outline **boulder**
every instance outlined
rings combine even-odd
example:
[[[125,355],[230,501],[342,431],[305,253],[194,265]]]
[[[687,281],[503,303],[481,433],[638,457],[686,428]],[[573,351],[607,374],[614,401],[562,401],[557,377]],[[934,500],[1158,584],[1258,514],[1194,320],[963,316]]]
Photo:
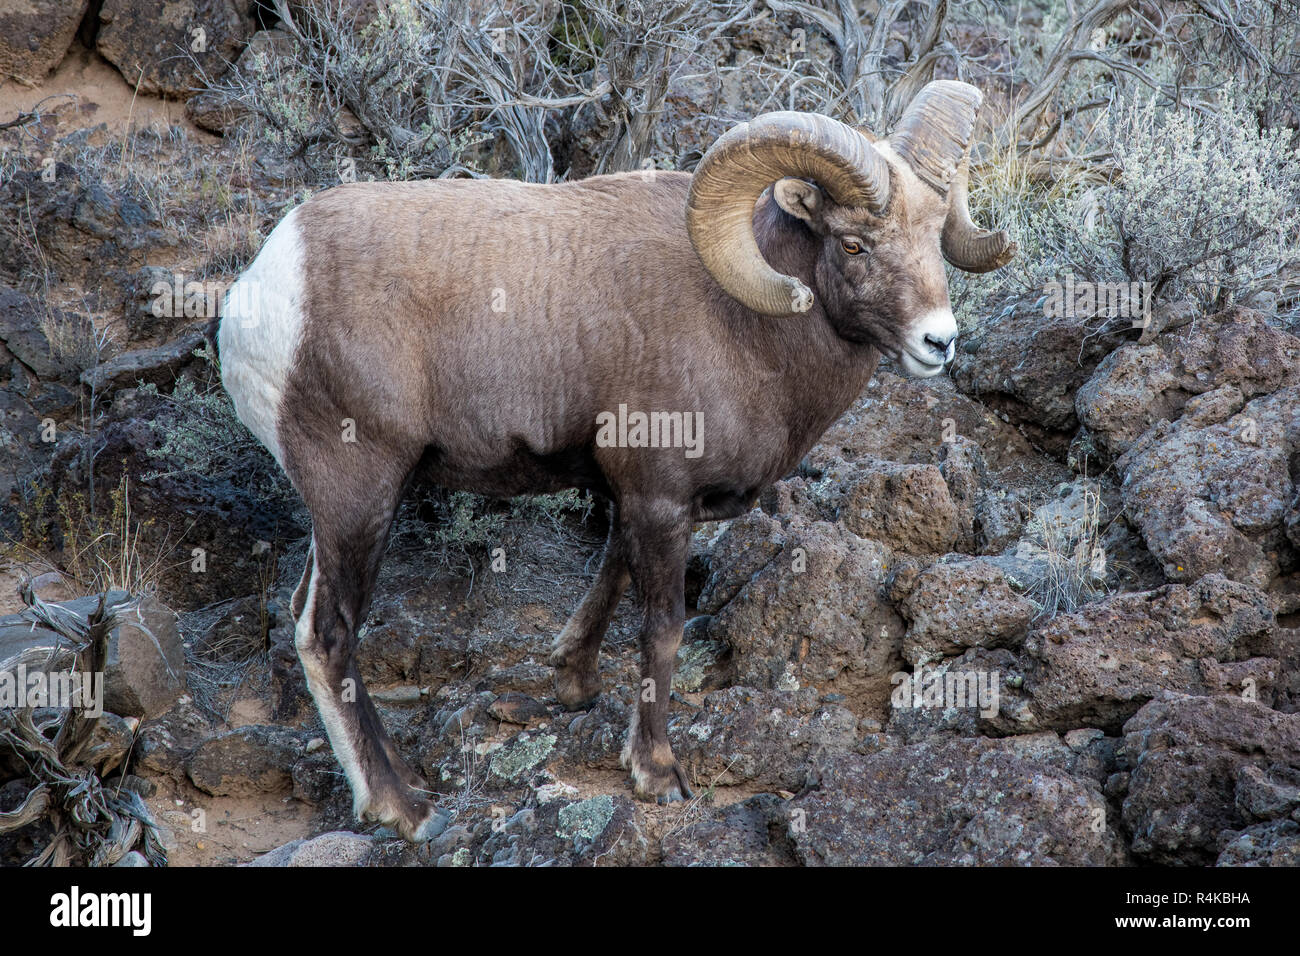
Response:
[[[368,865],[374,852],[373,837],[346,831],[333,831],[307,839],[296,840],[274,849],[248,862],[245,866],[256,867],[351,867]]]
[[[1300,454],[1300,385],[1292,385],[1252,400],[1223,421],[1200,418],[1188,411],[1174,423],[1163,422],[1146,431],[1115,463],[1123,477],[1121,492],[1126,510],[1169,580],[1189,582],[1214,572],[1265,588],[1281,573],[1295,571],[1300,553],[1287,535],[1287,519],[1297,493],[1291,462]]]
[[[218,77],[237,56],[256,28],[249,4],[230,0],[104,0],[99,14],[100,28],[95,41],[98,52],[118,69],[127,83],[144,93],[185,98],[197,91],[207,79]]]
[[[1172,421],[1188,413],[1206,422],[1221,421],[1240,410],[1242,402],[1300,383],[1300,340],[1269,324],[1263,315],[1246,309],[1232,309],[1200,320],[1181,330],[1161,337],[1154,344],[1127,344],[1110,354],[1075,395],[1076,414],[1096,441],[1115,457],[1128,450],[1145,431],[1162,420]]]
[[[1046,318],[1039,309],[1023,308],[1004,315],[963,337],[951,368],[952,379],[961,393],[975,398],[1013,424],[1023,427],[1027,435],[1044,449],[1062,458],[1079,424],[1075,406],[1075,394],[1105,357],[1132,334],[1122,329],[1099,330],[1080,320]]]
[[[865,540],[834,524],[794,517],[783,527],[767,523],[766,532],[779,547],[712,618],[707,635],[731,648],[734,682],[750,688],[788,690],[811,685],[823,691],[843,694],[867,713],[885,713],[892,673],[900,669],[899,644],[904,628],[901,618],[879,593],[889,571],[890,553],[877,542]],[[718,557],[703,594],[726,593],[738,576]],[[731,529],[720,538],[718,555],[734,553],[738,548],[727,540]],[[761,521],[739,525],[734,534],[748,538]],[[771,543],[751,549],[771,554]]]
[[[1026,635],[1037,608],[1011,588],[1002,572],[987,561],[957,558],[932,565],[920,574],[915,585],[900,605],[900,612],[910,622],[902,644],[902,656],[914,666],[961,653],[968,647],[1009,647],[1018,645]]]
[[[27,84],[38,84],[63,61],[89,5],[89,0],[24,0],[19,3],[7,3],[0,7],[0,75]]]
[[[1093,727],[1114,733],[1147,702],[1167,691],[1198,695],[1250,695],[1272,704],[1280,671],[1277,629],[1270,603],[1261,591],[1213,574],[1191,586],[1171,585],[1145,592],[1116,594],[1089,604],[1074,613],[1059,615],[1029,634],[1011,669],[1017,682],[1003,691],[999,714],[983,726],[1001,733]],[[964,666],[980,666],[981,657],[970,653],[962,662]]]
[[[111,636],[105,674],[105,706],[120,715],[148,718],[163,714],[185,691],[185,654],[174,611],[152,597],[145,597],[131,610]]]
[[[1064,480],[1069,474],[1054,462],[1043,461],[1023,435],[983,405],[958,392],[947,378],[916,380],[879,368],[856,403],[828,429],[806,458],[811,469],[823,470],[838,460],[852,463],[865,459],[883,459],[906,464],[940,464],[948,454],[944,446],[963,440],[978,444],[989,471],[996,475],[1021,468],[1028,459],[1055,481]]]
[[[819,784],[788,803],[787,816],[796,857],[806,865],[1115,866],[1128,862],[1124,846],[1099,784],[1078,769],[1079,758],[1054,733],[1004,739],[937,737],[918,744],[886,748],[868,755],[846,754],[830,758],[820,767]]]
[[[75,380],[75,370],[70,365],[68,357],[58,353],[49,340],[47,330],[61,325],[69,327],[85,321],[79,317],[68,315],[56,309],[46,310],[45,306],[16,289],[0,285],[0,339],[12,360],[16,360],[39,381]],[[11,382],[18,380],[18,376],[10,371],[6,377]]]
[[[1294,783],[1300,770],[1300,714],[1282,714],[1257,703],[1230,696],[1194,697],[1171,694],[1147,703],[1124,727],[1122,754],[1130,768],[1123,804],[1123,821],[1132,835],[1132,850],[1145,861],[1163,865],[1206,865],[1228,850],[1228,859],[1239,859],[1254,852],[1259,834],[1240,833],[1257,824],[1286,819],[1299,808]]]
[[[215,736],[199,745],[187,760],[187,775],[197,788],[215,796],[244,796],[290,790],[293,766],[305,750],[306,738],[301,732],[276,726],[249,725]]]
[[[1106,358],[1076,396],[1076,413],[1086,427],[1088,451],[1119,472],[1124,510],[1169,580],[1190,582],[1214,571],[1262,587],[1300,568],[1294,516],[1300,498],[1294,462],[1300,453],[1300,339],[1272,326],[1260,313],[1238,308],[1200,319],[1155,341],[1123,346]]]
[[[843,482],[843,493],[838,500],[838,518],[848,530],[861,537],[879,542],[890,549],[910,554],[945,553],[953,548],[960,534],[958,511],[939,467],[932,465],[909,465],[886,461],[875,461],[859,465]]]

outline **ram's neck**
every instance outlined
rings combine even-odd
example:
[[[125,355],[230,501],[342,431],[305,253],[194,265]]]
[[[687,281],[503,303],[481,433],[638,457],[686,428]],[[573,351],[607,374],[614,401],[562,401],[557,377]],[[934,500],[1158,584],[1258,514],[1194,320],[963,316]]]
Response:
[[[780,411],[789,429],[789,459],[781,463],[785,471],[794,466],[838,417],[858,398],[876,368],[880,353],[870,345],[850,342],[838,336],[822,309],[822,297],[818,293],[815,272],[821,242],[804,225],[781,210],[774,202],[766,198],[755,208],[755,235],[761,252],[774,269],[797,277],[814,290],[815,302],[809,313],[780,318],[763,317],[745,310],[739,335],[744,335],[765,364],[779,375],[785,387],[775,391],[787,405]]]

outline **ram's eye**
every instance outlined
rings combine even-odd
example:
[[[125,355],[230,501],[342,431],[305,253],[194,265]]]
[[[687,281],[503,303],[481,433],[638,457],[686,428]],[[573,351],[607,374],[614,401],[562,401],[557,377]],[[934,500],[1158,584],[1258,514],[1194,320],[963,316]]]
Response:
[[[857,241],[849,239],[842,239],[841,244],[843,251],[848,254],[855,256],[861,254],[864,250],[863,245]]]

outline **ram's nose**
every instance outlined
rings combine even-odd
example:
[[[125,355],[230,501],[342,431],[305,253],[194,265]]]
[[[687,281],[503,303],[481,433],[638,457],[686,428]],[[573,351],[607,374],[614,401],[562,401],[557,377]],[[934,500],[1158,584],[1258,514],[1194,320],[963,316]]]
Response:
[[[923,339],[924,344],[938,357],[945,363],[949,361],[954,357],[955,351],[956,333],[946,338],[931,334],[926,334]]]
[[[941,373],[946,363],[954,357],[957,334],[957,325],[951,309],[946,307],[933,309],[925,313],[914,323],[904,348],[903,366],[910,374],[920,377],[929,377]]]

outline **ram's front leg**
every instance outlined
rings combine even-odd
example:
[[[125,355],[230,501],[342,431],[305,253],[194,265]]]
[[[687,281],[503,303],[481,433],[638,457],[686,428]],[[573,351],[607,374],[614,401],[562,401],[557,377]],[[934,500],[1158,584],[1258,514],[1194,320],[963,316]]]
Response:
[[[636,704],[621,762],[631,771],[635,794],[642,799],[654,799],[664,803],[690,798],[692,793],[684,773],[671,748],[667,728],[673,673],[677,651],[682,639],[685,616],[684,580],[691,524],[686,509],[669,508],[661,500],[641,514],[624,515],[623,539],[629,567],[640,597],[644,618],[640,633],[641,675]]]
[[[609,531],[601,566],[595,581],[556,639],[549,661],[555,669],[555,685],[557,698],[563,707],[570,710],[582,709],[590,705],[600,693],[598,670],[600,644],[612,617],[630,581],[628,567],[621,548],[616,509],[612,508]]]

